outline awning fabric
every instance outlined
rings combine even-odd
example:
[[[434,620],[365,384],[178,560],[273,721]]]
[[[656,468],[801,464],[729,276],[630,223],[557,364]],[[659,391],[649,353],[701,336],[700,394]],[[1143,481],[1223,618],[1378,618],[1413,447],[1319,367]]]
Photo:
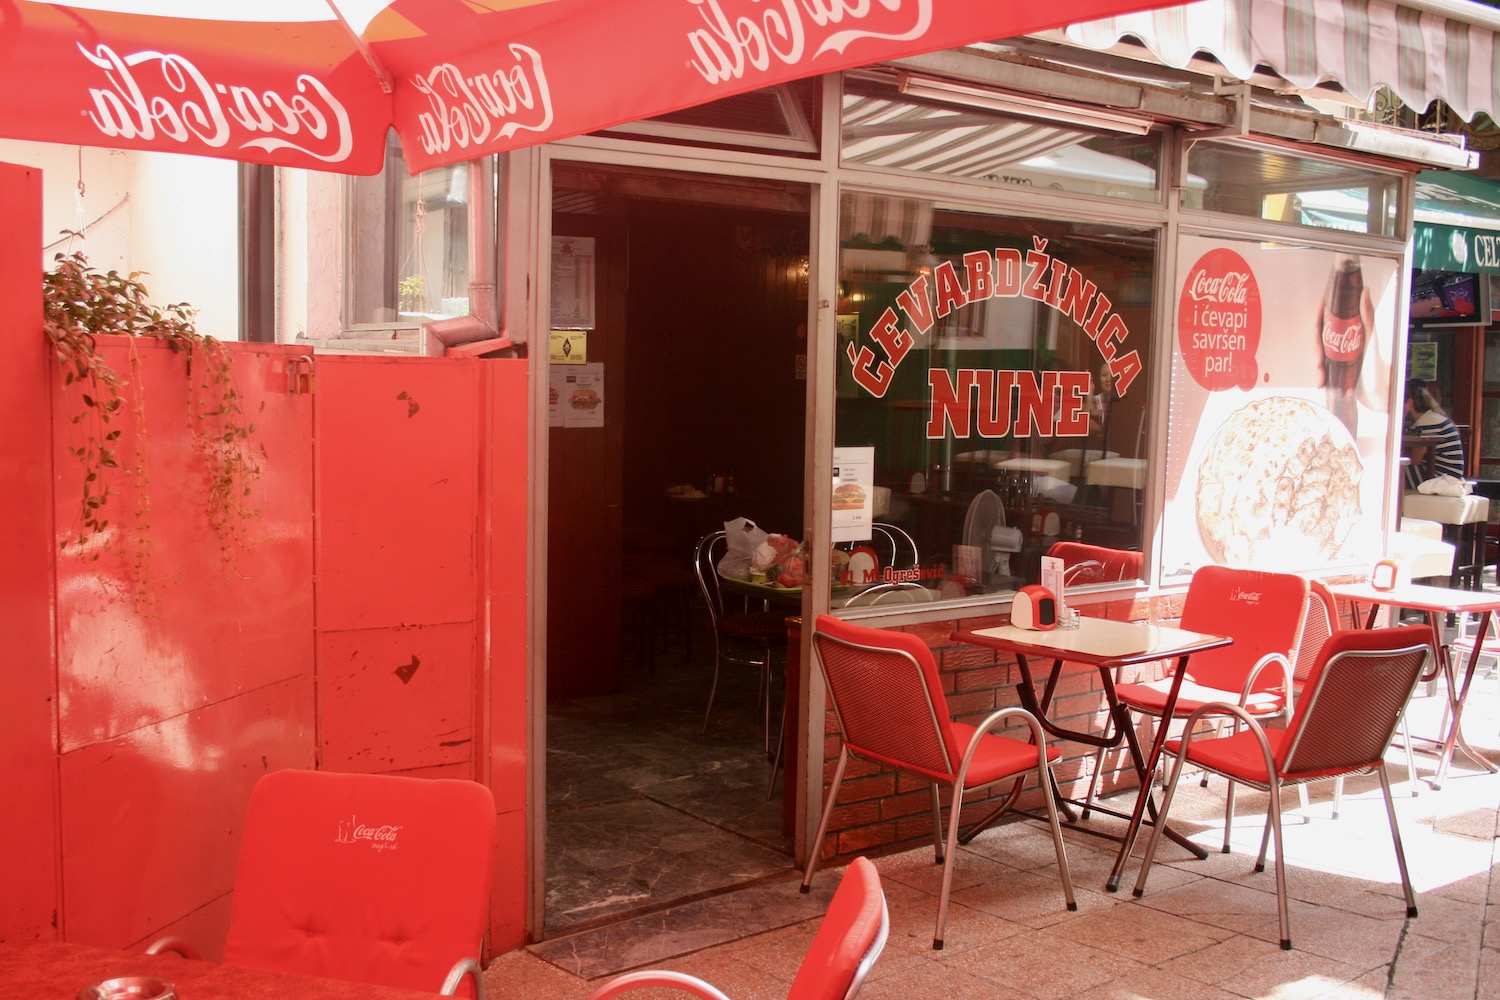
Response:
[[[690,0],[33,0],[0,0],[0,136],[34,141],[176,152],[352,173],[374,173],[384,165],[386,133],[395,128],[412,171],[604,129],[796,79],[1041,30],[1172,0]]]
[[[1424,171],[1417,176],[1415,199],[1415,228],[1413,242],[1413,267],[1420,270],[1462,271],[1485,274],[1500,274],[1500,183],[1459,173]]]
[[[1403,4],[1380,0],[1200,0],[1188,4],[1072,25],[1064,31],[1069,41],[1092,49],[1111,49],[1125,36],[1138,40],[1163,64],[1184,69],[1200,51],[1215,56],[1234,77],[1247,81],[1262,64],[1298,87],[1308,88],[1332,79],[1359,100],[1366,100],[1379,85],[1391,88],[1408,107],[1424,111],[1434,99],[1441,99],[1466,121],[1481,111],[1494,115],[1500,107],[1500,64],[1496,57],[1496,32],[1500,27],[1500,13],[1477,4],[1424,0],[1419,4]]]

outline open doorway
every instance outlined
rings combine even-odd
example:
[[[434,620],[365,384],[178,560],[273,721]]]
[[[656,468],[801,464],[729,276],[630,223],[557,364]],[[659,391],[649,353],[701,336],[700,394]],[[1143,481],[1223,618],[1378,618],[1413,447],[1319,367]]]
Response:
[[[781,677],[775,673],[768,712],[756,670],[726,664],[704,729],[715,656],[708,616],[691,567],[696,542],[734,518],[748,517],[768,531],[802,537],[810,193],[804,185],[594,165],[558,164],[554,168],[548,525],[546,892],[544,935],[551,937],[714,893],[791,869],[792,840],[765,743],[780,723]]]

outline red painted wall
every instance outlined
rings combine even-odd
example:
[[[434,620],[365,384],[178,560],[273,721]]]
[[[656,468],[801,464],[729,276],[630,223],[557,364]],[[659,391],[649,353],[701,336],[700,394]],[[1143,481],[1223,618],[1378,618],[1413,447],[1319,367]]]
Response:
[[[0,829],[0,940],[53,937],[134,948],[164,933],[181,934],[213,958],[225,937],[244,806],[259,775],[282,766],[471,777],[492,784],[501,818],[491,949],[504,951],[522,944],[525,899],[527,416],[525,362],[318,356],[312,394],[293,390],[301,349],[231,344],[235,381],[251,417],[262,476],[255,482],[246,544],[223,550],[204,513],[204,468],[190,435],[182,356],[156,344],[106,338],[106,352],[147,401],[143,413],[127,402],[121,456],[149,444],[145,487],[117,472],[110,530],[82,549],[58,547],[76,525],[82,471],[67,449],[76,440],[75,403],[51,363],[40,322],[40,180],[34,171],[0,166],[0,208],[16,232],[37,234],[0,247],[0,283],[13,304],[0,318],[9,363],[0,367],[0,508],[7,524],[0,598],[7,641],[0,648],[0,697],[7,710],[0,751],[7,792],[7,821]],[[149,503],[149,555],[141,569],[128,525],[143,496]]]
[[[40,266],[36,248],[42,245],[40,171],[0,163],[0,218],[4,218],[8,238],[0,241],[0,318],[0,440],[0,520],[8,528],[0,534],[0,633],[6,637],[0,648],[0,715],[0,775],[4,775],[5,822],[0,825],[0,934],[11,941],[54,938],[58,898],[55,732],[55,663],[50,609],[53,586],[51,447],[44,418],[48,405],[48,351],[41,330]]]

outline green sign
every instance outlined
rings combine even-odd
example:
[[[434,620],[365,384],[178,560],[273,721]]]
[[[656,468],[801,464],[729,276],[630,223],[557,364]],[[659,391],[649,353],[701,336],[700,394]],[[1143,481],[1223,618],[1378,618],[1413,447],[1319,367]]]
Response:
[[[1458,271],[1481,274],[1500,273],[1500,187],[1495,182],[1454,172],[1424,171],[1417,176],[1413,244],[1413,268],[1420,270]]]
[[[1409,343],[1408,353],[1407,377],[1432,382],[1437,376],[1438,343],[1433,342]]]

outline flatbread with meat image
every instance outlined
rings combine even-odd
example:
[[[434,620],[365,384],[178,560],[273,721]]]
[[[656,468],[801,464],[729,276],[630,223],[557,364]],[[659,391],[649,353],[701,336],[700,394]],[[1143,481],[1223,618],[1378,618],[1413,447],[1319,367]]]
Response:
[[[1273,396],[1239,407],[1222,423],[1202,453],[1195,490],[1198,530],[1211,560],[1228,564],[1254,564],[1266,559],[1274,564],[1307,564],[1311,555],[1331,560],[1337,554],[1360,514],[1361,458],[1346,428],[1327,410],[1296,397]]]

